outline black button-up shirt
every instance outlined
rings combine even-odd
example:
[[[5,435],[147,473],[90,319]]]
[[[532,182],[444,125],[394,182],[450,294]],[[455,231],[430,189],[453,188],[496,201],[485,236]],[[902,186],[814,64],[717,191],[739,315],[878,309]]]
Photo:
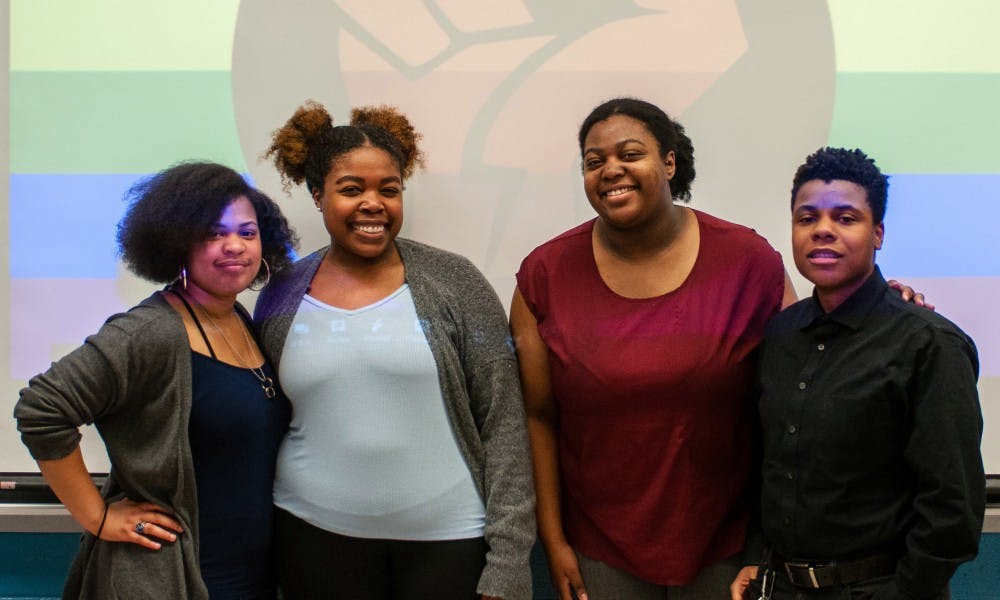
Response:
[[[894,583],[900,591],[921,597],[945,588],[957,565],[976,556],[985,506],[985,480],[980,449],[982,418],[977,392],[978,360],[973,341],[950,321],[930,311],[905,302],[888,285],[877,270],[848,300],[826,315],[815,297],[801,301],[776,316],[762,343],[759,383],[761,387],[760,413],[763,436],[762,526],[765,536],[776,552],[787,558],[825,560],[863,557],[887,551],[901,553]]]

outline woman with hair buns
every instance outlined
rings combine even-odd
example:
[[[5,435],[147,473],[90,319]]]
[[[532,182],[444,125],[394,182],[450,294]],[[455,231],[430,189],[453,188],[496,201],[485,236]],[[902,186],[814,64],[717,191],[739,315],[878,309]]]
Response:
[[[286,184],[304,182],[330,236],[330,244],[275,275],[258,300],[255,317],[261,328],[263,346],[276,365],[295,412],[279,456],[274,490],[280,582],[285,598],[404,599],[530,598],[531,588],[528,558],[534,537],[534,501],[518,372],[502,305],[484,277],[467,259],[397,236],[402,224],[404,182],[421,162],[417,133],[405,117],[389,107],[354,109],[350,125],[335,126],[323,106],[309,101],[275,134],[269,151]]]

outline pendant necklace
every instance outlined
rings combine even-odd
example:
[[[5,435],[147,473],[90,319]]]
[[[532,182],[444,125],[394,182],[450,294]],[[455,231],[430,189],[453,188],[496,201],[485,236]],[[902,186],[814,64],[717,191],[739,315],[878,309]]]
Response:
[[[259,382],[267,398],[274,398],[276,394],[276,390],[274,384],[273,379],[266,374],[262,367],[246,366]],[[195,301],[195,305],[199,307],[208,319],[212,327],[224,341],[227,346],[240,361],[244,365],[249,365],[250,361],[246,360],[243,354],[232,345],[224,333],[210,313],[199,303]],[[240,328],[247,348],[254,347],[246,330],[246,325],[233,308],[233,313],[239,321],[241,326]]]

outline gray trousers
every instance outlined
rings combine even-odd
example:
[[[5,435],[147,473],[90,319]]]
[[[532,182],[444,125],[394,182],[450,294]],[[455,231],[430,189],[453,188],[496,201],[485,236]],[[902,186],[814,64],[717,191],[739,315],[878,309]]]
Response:
[[[730,598],[729,587],[742,565],[735,557],[703,568],[695,580],[684,586],[664,586],[642,580],[628,573],[577,553],[578,563],[589,600],[726,600]]]

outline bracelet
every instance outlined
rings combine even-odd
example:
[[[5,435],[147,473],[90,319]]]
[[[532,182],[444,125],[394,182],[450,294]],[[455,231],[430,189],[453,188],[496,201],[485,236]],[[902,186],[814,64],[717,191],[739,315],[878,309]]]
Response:
[[[99,540],[105,523],[109,507],[109,504],[105,501],[104,505],[104,509],[98,530],[97,531],[95,537]]]

